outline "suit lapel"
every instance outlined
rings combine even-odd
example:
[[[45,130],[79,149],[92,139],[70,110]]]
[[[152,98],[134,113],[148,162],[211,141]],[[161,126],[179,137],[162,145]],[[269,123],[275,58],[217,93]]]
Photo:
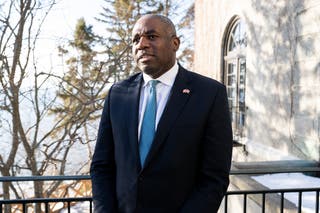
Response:
[[[140,170],[140,166],[138,142],[138,124],[139,110],[140,90],[142,82],[142,76],[141,74],[136,78],[135,78],[133,82],[128,86],[127,91],[127,103],[125,103],[128,110],[127,115],[128,113],[127,120],[123,122],[127,122],[128,140],[131,149],[133,154],[133,159],[135,160],[139,170]]]
[[[179,71],[175,80],[175,82],[172,88],[171,94],[169,98],[165,108],[158,125],[154,141],[146,159],[144,168],[147,167],[152,158],[157,152],[165,140],[172,127],[178,116],[179,116],[188,100],[191,94],[192,90],[189,83],[186,72],[183,68],[179,66]]]

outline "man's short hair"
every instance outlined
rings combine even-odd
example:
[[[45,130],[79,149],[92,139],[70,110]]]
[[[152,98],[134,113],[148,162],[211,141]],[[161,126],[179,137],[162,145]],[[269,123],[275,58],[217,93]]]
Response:
[[[166,25],[168,29],[172,35],[170,36],[176,36],[176,31],[175,26],[171,20],[167,17],[163,15],[157,14],[148,14],[141,17],[142,18],[154,18],[159,20],[163,23],[166,24]]]

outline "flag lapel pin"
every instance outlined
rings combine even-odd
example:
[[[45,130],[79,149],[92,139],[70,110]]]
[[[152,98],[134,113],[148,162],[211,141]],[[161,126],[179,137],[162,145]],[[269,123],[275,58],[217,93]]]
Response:
[[[190,90],[188,89],[183,89],[182,93],[183,92],[185,94],[190,94]]]

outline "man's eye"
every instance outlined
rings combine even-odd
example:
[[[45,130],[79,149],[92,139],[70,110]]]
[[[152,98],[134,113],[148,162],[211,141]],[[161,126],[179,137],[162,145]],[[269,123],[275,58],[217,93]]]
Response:
[[[153,40],[157,37],[154,35],[148,35],[148,39]]]
[[[135,38],[131,41],[134,43],[138,43],[140,38],[138,37]]]

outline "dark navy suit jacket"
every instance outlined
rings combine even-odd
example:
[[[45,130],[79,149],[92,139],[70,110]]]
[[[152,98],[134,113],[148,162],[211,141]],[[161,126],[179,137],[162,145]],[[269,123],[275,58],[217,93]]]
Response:
[[[229,183],[229,173],[232,149],[232,133],[229,115],[227,98],[225,86],[214,80],[186,70],[179,65],[179,70],[168,101],[158,125],[154,141],[143,168],[141,168],[138,147],[138,122],[140,90],[142,83],[142,73],[137,74],[124,81],[117,83],[112,86],[106,99],[101,119],[97,141],[91,167],[93,197],[95,213],[173,213],[178,212],[189,213],[212,213],[217,211]]]

